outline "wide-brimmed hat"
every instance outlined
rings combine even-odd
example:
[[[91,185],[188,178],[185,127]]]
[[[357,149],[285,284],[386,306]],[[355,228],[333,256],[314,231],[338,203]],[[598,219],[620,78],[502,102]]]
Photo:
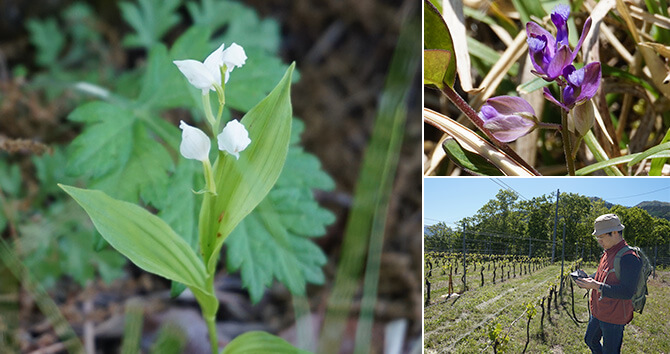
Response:
[[[592,235],[596,236],[604,234],[615,231],[620,231],[624,229],[624,225],[621,224],[620,220],[617,215],[613,214],[605,214],[596,218],[594,225],[594,230]]]

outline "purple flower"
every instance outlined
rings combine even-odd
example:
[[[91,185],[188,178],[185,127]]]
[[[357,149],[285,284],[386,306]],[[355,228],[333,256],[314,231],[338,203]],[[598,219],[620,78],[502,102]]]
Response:
[[[569,17],[570,13],[570,7],[565,4],[559,4],[555,6],[555,7],[551,15],[551,19],[555,26],[557,30],[556,39],[557,42],[567,46],[569,45],[568,40],[568,34],[567,21]]]
[[[527,134],[535,128],[537,121],[533,108],[527,101],[519,97],[511,96],[500,96],[488,99],[481,109],[479,116],[484,122],[484,127],[493,133],[494,137],[503,142],[511,142]]]
[[[544,87],[544,95],[549,101],[568,111],[576,105],[580,105],[593,97],[597,91],[600,83],[601,75],[601,66],[599,62],[592,62],[580,69],[577,69],[572,65],[567,66],[562,73],[566,81],[566,85],[562,88],[563,92],[563,103],[557,101],[551,94],[548,88]]]
[[[533,73],[547,81],[551,81],[556,80],[567,66],[572,64],[591,26],[591,17],[587,18],[582,32],[577,45],[574,50],[570,49],[568,41],[568,33],[567,20],[570,13],[570,9],[568,5],[558,4],[550,16],[557,29],[557,36],[555,37],[550,33],[535,22],[528,22],[526,28],[529,51],[532,63],[534,67]]]

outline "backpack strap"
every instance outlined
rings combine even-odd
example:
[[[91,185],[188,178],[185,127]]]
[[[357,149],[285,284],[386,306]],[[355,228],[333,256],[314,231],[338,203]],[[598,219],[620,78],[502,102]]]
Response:
[[[614,261],[614,267],[608,270],[608,271],[604,280],[603,279],[603,283],[606,283],[607,279],[608,278],[610,274],[614,272],[616,275],[618,280],[620,281],[620,264],[622,256],[628,252],[629,251],[634,251],[634,249],[628,245],[625,245],[616,253]],[[602,293],[601,291],[600,298],[601,300],[602,298]]]
[[[639,259],[639,255],[636,254],[635,251],[639,250],[638,248],[629,246],[630,245],[624,245],[617,253],[615,256],[614,265],[614,270],[616,275],[620,282],[620,267],[621,259],[628,251],[632,251],[632,254],[636,255]],[[608,274],[612,272],[612,270],[611,269],[608,273]]]

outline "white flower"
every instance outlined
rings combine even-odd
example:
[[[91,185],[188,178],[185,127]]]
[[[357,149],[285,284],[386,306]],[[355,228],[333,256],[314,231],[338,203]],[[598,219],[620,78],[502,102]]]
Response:
[[[209,137],[201,130],[191,126],[180,120],[180,129],[182,129],[182,140],[180,146],[180,152],[186,159],[193,159],[201,161],[209,161],[209,152],[211,143]]]
[[[190,59],[184,60],[175,60],[174,63],[192,85],[201,90],[203,95],[207,94],[208,90],[216,90],[216,86],[221,86],[221,68],[226,64],[225,79],[227,83],[230,74],[235,66],[240,67],[244,64],[247,58],[243,48],[237,44],[233,43],[228,49],[224,50],[225,44],[223,44],[209,55],[204,62]]]
[[[239,159],[239,152],[243,151],[251,142],[248,132],[244,126],[236,120],[233,120],[228,122],[221,133],[217,137],[219,150],[225,151]]]
[[[229,48],[223,51],[222,56],[222,64],[225,64],[226,68],[225,77],[225,82],[227,83],[230,74],[235,67],[242,67],[245,63],[247,57],[244,50],[242,46],[237,45],[236,43],[232,43]]]

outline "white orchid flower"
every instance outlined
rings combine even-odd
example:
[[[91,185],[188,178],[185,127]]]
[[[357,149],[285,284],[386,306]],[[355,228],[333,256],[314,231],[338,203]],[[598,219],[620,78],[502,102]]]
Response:
[[[222,71],[221,69],[225,64],[225,79],[224,83],[228,81],[229,75],[232,71],[234,67],[241,67],[245,62],[247,58],[243,48],[233,42],[229,48],[224,50],[225,44],[223,44],[209,55],[203,63],[192,59],[172,61],[192,85],[197,88],[202,90],[202,94],[206,95],[209,90],[215,91],[218,85],[220,87],[222,83],[221,76]]]
[[[247,57],[243,48],[243,47],[233,42],[227,49],[222,52],[222,64],[226,66],[225,79],[225,83],[228,83],[229,76],[235,67],[241,67],[245,64]]]
[[[180,129],[182,129],[182,140],[180,146],[180,152],[185,158],[203,161],[209,161],[209,152],[211,144],[209,137],[201,130],[187,124],[183,121],[180,121]]]
[[[247,131],[243,124],[242,124],[236,120],[231,120],[226,125],[221,133],[217,137],[219,150],[227,152],[239,159],[239,152],[244,151],[251,142]]]

